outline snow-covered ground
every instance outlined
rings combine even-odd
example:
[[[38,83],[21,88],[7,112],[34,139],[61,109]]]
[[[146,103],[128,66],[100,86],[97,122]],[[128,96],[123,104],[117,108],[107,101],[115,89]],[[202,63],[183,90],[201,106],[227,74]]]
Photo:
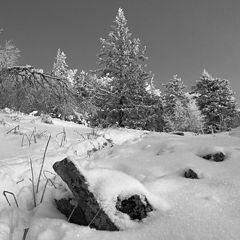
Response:
[[[42,123],[39,117],[12,113],[2,112],[0,114],[0,192],[9,191],[15,194],[19,207],[17,208],[13,198],[8,193],[10,208],[3,194],[0,195],[0,240],[23,240],[24,229],[29,229],[25,239],[33,240],[124,239],[156,239],[177,240],[214,239],[221,240],[240,239],[240,130],[236,129],[230,133],[224,133],[212,135],[196,135],[188,133],[183,136],[126,129],[119,129],[95,130],[81,125],[54,119],[54,125]],[[47,178],[54,178],[52,165],[67,156],[72,159],[85,173],[95,193],[100,197],[111,215],[112,199],[118,194],[126,194],[130,191],[139,191],[144,193],[157,209],[141,222],[131,222],[125,215],[126,221],[118,222],[124,230],[117,232],[98,231],[91,228],[68,223],[65,216],[57,211],[53,200],[56,195],[56,191],[52,184],[48,184],[41,204],[42,194]],[[31,159],[33,166],[35,189],[49,134],[51,138],[48,146],[38,193],[36,201],[38,206],[34,208],[34,203],[32,190],[30,160]],[[219,150],[223,151],[228,158],[222,162],[215,162],[200,158],[205,154],[211,153]],[[189,168],[193,169],[201,179],[187,179],[183,177],[184,170]],[[28,140],[34,131],[36,142],[31,137],[30,146]],[[19,125],[19,130],[8,132]],[[114,219],[115,214],[112,219],[117,222],[122,217]],[[66,139],[62,138],[66,131]]]

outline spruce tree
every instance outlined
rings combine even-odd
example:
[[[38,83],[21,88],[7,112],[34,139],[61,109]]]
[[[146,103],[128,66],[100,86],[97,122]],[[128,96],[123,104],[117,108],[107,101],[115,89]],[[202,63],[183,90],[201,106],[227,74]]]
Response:
[[[54,61],[52,72],[55,76],[60,77],[66,77],[67,73],[67,70],[68,66],[66,62],[66,58],[67,58],[65,53],[59,49],[57,51],[56,59],[55,57],[56,61],[55,63]]]
[[[186,112],[187,102],[188,100],[184,93],[185,87],[181,79],[176,75],[175,74],[171,80],[166,84],[164,84],[165,90],[164,88],[163,99],[164,114],[165,124],[165,130],[168,131],[176,131],[183,130],[184,127],[179,127],[184,125],[184,116],[184,112]]]
[[[231,88],[228,80],[218,78],[214,78],[208,73],[204,70],[202,77],[198,80],[196,84],[193,88],[193,93],[195,93],[196,102],[205,118],[205,123],[204,128],[206,132],[210,132],[223,131],[227,130],[231,127],[233,119],[236,113],[236,103],[233,92]]]
[[[65,89],[69,89],[70,91],[75,92],[73,88],[74,88],[74,79],[77,72],[77,69],[71,70],[73,69],[69,69],[68,65],[66,62],[67,55],[60,49],[58,49],[56,57],[56,60],[53,65],[52,74],[55,77],[59,78],[59,85],[55,87],[58,92],[57,100],[55,96],[51,96],[51,98],[49,102],[50,108],[52,112],[51,113],[54,117],[58,117],[64,119],[68,119],[70,115],[74,115],[74,109],[76,109],[75,102],[76,101],[71,101],[74,99],[67,96]]]
[[[198,108],[196,104],[194,99],[187,93],[185,93],[185,86],[183,83],[182,79],[174,75],[172,79],[166,84],[164,84],[165,88],[163,96],[164,117],[165,123],[165,131],[185,131],[200,132],[203,123],[203,119],[201,113]]]
[[[152,77],[150,73],[146,71],[143,61],[146,60],[145,53],[146,48],[141,47],[140,39],[132,38],[127,25],[127,19],[125,18],[123,10],[120,8],[113,25],[112,30],[108,35],[106,39],[101,38],[101,48],[100,53],[98,56],[98,62],[101,68],[98,73],[100,79],[107,77],[109,79],[108,84],[104,86],[100,84],[101,87],[95,96],[95,103],[98,108],[97,114],[94,119],[100,122],[98,123],[104,122],[104,126],[113,125],[117,125],[121,127],[125,127],[147,129],[155,130],[159,131],[162,130],[162,108],[160,98],[154,94],[148,92],[147,89],[148,84]]]
[[[56,62],[54,62],[52,72],[53,75],[57,77],[63,78],[68,80],[68,82],[73,83],[75,75],[76,75],[77,71],[77,69],[70,69],[68,68],[68,64],[66,63],[66,59],[67,57],[65,53],[59,49],[58,49],[56,58]]]

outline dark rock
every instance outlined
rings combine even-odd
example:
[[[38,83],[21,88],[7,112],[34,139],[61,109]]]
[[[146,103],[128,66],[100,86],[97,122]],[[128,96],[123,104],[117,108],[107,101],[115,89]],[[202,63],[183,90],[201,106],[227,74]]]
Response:
[[[184,177],[186,178],[195,179],[199,179],[198,174],[197,176],[197,172],[196,174],[192,169],[188,169],[184,171]]]
[[[172,134],[182,136],[184,136],[184,133],[182,132],[172,132]]]
[[[79,218],[85,218],[86,223],[90,228],[94,228],[98,230],[118,231],[119,230],[115,225],[110,219],[109,217],[103,210],[95,198],[93,194],[89,189],[88,184],[84,176],[76,167],[73,162],[66,158],[61,161],[57,162],[53,165],[53,168],[58,175],[62,178],[62,180],[66,183],[73,194],[80,212]],[[69,208],[68,214],[70,210]],[[78,216],[75,217],[78,218]]]
[[[116,206],[117,210],[118,210],[130,216],[130,219],[135,220],[142,220],[142,219],[147,217],[147,213],[153,211],[153,209],[145,197],[144,202],[141,199],[139,195],[134,195],[126,199],[122,200],[118,197],[117,200]]]
[[[225,154],[221,152],[216,152],[218,153],[208,154],[204,156],[202,156],[202,158],[213,161],[217,162],[221,162],[225,160]]]

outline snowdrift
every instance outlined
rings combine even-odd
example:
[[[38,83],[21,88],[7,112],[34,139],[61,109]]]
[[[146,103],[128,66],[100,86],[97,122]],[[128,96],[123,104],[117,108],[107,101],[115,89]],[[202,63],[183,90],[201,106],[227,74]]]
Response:
[[[37,117],[0,112],[0,191],[6,190],[15,193],[19,208],[17,208],[13,198],[8,195],[11,208],[2,194],[0,198],[0,239],[22,240],[25,229],[29,229],[26,235],[27,240],[43,240],[114,239],[147,239],[186,240],[211,239],[236,240],[240,239],[240,160],[240,143],[238,135],[235,130],[230,133],[196,136],[190,133],[180,136],[163,133],[155,133],[125,129],[117,129],[99,130],[97,134],[92,134],[93,130],[83,126],[54,119],[52,125],[43,124]],[[41,199],[47,178],[58,185],[57,178],[53,175],[52,164],[70,155],[73,160],[85,173],[93,191],[113,219],[124,230],[117,232],[99,231],[83,226],[68,223],[66,218],[56,208],[54,201],[56,190],[50,181],[46,186],[45,193],[41,203]],[[153,212],[142,221],[131,221],[111,208],[116,200],[116,195],[128,196],[132,191],[146,194],[157,210]],[[39,188],[39,192],[36,197],[37,207],[34,206],[31,181],[32,175],[28,159],[32,159],[35,184],[38,178],[44,152],[49,133],[52,137],[47,150]],[[209,161],[201,156],[219,151],[223,151],[226,157],[222,162]],[[26,138],[22,143],[23,134],[30,136],[34,129],[39,136],[35,144],[32,140],[30,145]],[[198,174],[199,179],[186,179],[183,173],[185,169],[191,169]],[[21,126],[17,132],[6,133],[17,125]],[[63,127],[66,132],[66,138],[61,147],[62,137]]]

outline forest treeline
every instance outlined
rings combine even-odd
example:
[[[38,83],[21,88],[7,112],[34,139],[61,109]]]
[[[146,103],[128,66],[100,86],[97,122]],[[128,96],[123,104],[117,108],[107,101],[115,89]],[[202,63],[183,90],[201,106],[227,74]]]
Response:
[[[213,77],[205,70],[193,86],[188,91],[181,78],[176,75],[159,89],[155,86],[153,74],[146,69],[146,47],[142,46],[139,39],[133,37],[127,25],[127,20],[122,9],[119,9],[111,30],[105,38],[100,38],[101,46],[98,56],[98,69],[87,72],[69,68],[66,54],[59,48],[51,72],[47,73],[42,69],[37,69],[31,66],[17,66],[21,51],[10,41],[6,41],[4,45],[0,45],[0,108],[9,108],[26,113],[36,111],[59,118],[79,122],[85,122],[91,126],[104,127],[122,127],[155,131],[189,131],[199,133],[208,133],[226,131],[240,124],[240,114],[236,107],[235,97],[228,80]]]

